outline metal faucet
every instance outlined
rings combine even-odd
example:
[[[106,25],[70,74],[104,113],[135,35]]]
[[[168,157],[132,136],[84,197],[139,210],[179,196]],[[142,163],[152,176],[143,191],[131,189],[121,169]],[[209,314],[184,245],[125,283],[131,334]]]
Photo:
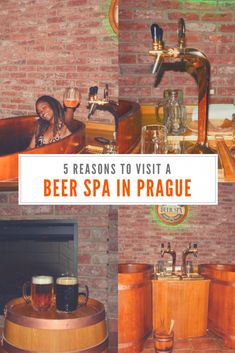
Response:
[[[164,248],[164,243],[161,244],[161,257],[164,257],[165,252],[166,253],[171,255],[172,257],[172,274],[175,274],[176,258],[176,254],[175,250],[171,249],[171,247],[170,242],[168,242],[167,249]]]
[[[98,96],[98,87],[96,86],[90,87],[89,91],[88,100],[88,107],[87,107],[89,110],[88,115],[88,119],[90,119],[94,114],[96,110],[107,111],[108,111],[113,115],[115,122],[115,131],[117,134],[118,122],[118,103],[115,102],[109,99],[109,91],[108,84],[106,84],[104,91],[103,99],[99,99]]]
[[[188,248],[185,249],[182,254],[182,274],[185,275],[186,273],[186,259],[189,254],[193,254],[194,257],[197,257],[198,252],[197,245],[196,243],[193,244],[193,248],[190,242]]]
[[[182,17],[178,22],[178,48],[164,48],[163,35],[163,30],[156,24],[152,24],[151,31],[153,41],[152,48],[148,53],[156,58],[152,73],[158,75],[161,69],[162,63],[167,59],[173,59],[175,64],[179,63],[183,66],[184,70],[194,77],[198,85],[198,137],[196,145],[188,149],[187,153],[200,154],[210,154],[215,153],[212,149],[207,146],[207,130],[208,118],[209,94],[210,72],[210,64],[208,59],[204,53],[200,49],[188,48],[186,47],[185,32],[185,23]]]

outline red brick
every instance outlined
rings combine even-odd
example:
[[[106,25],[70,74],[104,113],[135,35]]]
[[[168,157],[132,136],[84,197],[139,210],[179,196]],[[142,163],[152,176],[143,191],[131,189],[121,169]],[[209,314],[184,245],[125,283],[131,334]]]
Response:
[[[173,20],[173,19],[178,21],[178,19],[182,17],[183,19],[184,17],[184,20],[190,21],[199,20],[199,14],[198,14],[194,12],[180,12],[176,11],[178,12],[171,12],[168,14],[168,18],[171,20]]]
[[[222,25],[220,28],[221,32],[229,32],[234,33],[235,29],[235,25],[233,24],[229,24],[231,25]]]
[[[202,19],[202,21],[213,21],[223,22],[232,21],[233,19],[232,13],[207,13],[203,15],[201,19]]]

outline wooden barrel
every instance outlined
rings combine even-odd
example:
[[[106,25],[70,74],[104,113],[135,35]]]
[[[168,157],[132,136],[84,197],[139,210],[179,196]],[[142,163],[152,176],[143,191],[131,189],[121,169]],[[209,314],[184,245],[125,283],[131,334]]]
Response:
[[[143,348],[144,343],[152,330],[152,288],[151,279],[153,271],[153,266],[146,264],[119,264],[118,269],[118,346],[118,353],[139,353]]]
[[[161,333],[157,334],[156,331],[153,336],[155,352],[158,353],[162,353],[160,352],[167,353],[171,353],[173,348],[174,336],[174,335],[172,332],[170,335],[166,332]]]
[[[3,353],[21,353],[44,352],[51,353],[49,352],[98,353],[108,353],[108,338],[105,320],[105,312],[103,304],[93,299],[89,299],[87,305],[81,307],[74,313],[69,314],[56,312],[55,308],[46,312],[38,312],[34,311],[31,305],[25,303],[22,298],[18,298],[9,302],[6,306],[4,333],[2,343]]]
[[[235,348],[235,265],[225,264],[200,264],[199,269],[200,273],[211,281],[210,285],[209,298],[208,321],[208,328],[216,334],[223,337],[225,347]]]

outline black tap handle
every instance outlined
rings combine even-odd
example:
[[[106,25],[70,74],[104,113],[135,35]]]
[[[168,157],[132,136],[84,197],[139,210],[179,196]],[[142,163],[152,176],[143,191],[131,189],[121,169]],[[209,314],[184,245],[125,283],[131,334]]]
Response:
[[[178,37],[180,38],[184,38],[185,36],[186,29],[185,28],[185,22],[183,18],[180,18],[178,22]]]
[[[96,95],[98,92],[98,86],[94,86],[93,89],[94,87],[94,94]]]
[[[153,23],[150,28],[151,28],[151,32],[152,38],[154,42],[157,41],[157,40],[159,36],[159,29],[160,29],[158,25],[155,23]]]
[[[93,96],[94,95],[94,91],[93,87],[90,87],[89,90],[89,96]]]
[[[168,243],[168,249],[172,248],[171,247],[171,245],[169,241]]]
[[[158,37],[159,41],[161,41],[162,43],[163,37],[163,30],[160,26],[159,28]]]
[[[194,249],[197,249],[197,243],[194,243],[193,245]]]
[[[161,247],[163,250],[164,246],[164,243],[161,243]]]

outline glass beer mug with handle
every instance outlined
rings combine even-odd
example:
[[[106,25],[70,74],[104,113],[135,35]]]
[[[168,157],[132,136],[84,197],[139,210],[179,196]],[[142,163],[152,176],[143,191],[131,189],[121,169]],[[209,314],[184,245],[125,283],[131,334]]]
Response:
[[[160,112],[161,107],[162,107],[163,115],[163,124],[167,127],[168,127],[169,109],[169,101],[171,94],[172,89],[166,89],[168,90],[164,90],[163,94],[163,98],[156,106],[156,118],[160,121],[162,120]]]
[[[63,100],[64,106],[70,108],[76,108],[80,102],[81,100],[81,95],[79,89],[76,87],[67,87],[65,90]]]
[[[77,277],[72,274],[64,274],[56,279],[56,308],[58,312],[71,313],[77,310],[77,308],[87,304],[89,293],[88,287],[79,283]],[[81,287],[85,290],[80,291]]]
[[[23,297],[28,305],[29,304],[31,303],[33,308],[37,311],[46,311],[50,309],[53,303],[53,291],[54,287],[53,282],[53,278],[54,277],[50,276],[38,275],[40,276],[33,276],[31,280],[25,283],[24,284],[22,290],[23,288]]]
[[[141,154],[166,154],[167,152],[167,128],[163,125],[147,125],[142,128],[141,137]]]
[[[179,90],[172,90],[171,93],[168,103],[168,117],[167,126],[168,134],[176,135],[180,135],[180,134],[185,132],[186,130],[186,111],[184,106],[181,102],[179,95]]]

